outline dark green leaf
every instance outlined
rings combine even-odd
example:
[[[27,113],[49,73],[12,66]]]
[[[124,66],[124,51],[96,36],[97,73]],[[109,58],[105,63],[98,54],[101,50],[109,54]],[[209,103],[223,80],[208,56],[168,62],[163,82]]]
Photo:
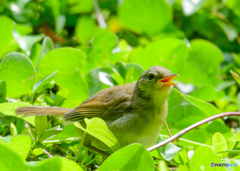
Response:
[[[0,103],[5,102],[6,98],[6,82],[4,80],[0,80]]]

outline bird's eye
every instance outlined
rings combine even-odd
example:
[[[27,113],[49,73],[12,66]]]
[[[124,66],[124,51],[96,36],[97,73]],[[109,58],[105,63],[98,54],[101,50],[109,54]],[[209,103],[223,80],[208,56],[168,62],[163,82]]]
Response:
[[[150,73],[149,72],[148,79],[151,80],[154,78],[154,74]]]

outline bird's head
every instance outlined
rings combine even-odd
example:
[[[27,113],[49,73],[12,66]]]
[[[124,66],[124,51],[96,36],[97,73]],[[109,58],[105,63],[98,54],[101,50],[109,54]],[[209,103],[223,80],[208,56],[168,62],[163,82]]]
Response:
[[[150,68],[144,72],[142,74],[137,82],[136,87],[141,95],[142,96],[146,98],[152,98],[152,97],[160,95],[163,98],[167,98],[169,95],[172,89],[172,86],[178,84],[171,81],[179,74],[173,74],[167,69],[163,67],[157,66],[155,66]]]

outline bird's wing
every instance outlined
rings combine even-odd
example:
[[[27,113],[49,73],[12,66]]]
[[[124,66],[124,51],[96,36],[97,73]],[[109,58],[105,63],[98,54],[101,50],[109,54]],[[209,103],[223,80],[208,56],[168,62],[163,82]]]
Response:
[[[135,84],[136,83],[132,83],[130,84],[126,84],[104,89],[100,91],[90,98],[85,101],[79,106],[75,108],[63,116],[65,120],[74,121],[79,121],[85,118],[85,117],[89,118],[96,117],[104,118],[108,118],[108,120],[113,120],[123,115],[129,107],[133,92]]]

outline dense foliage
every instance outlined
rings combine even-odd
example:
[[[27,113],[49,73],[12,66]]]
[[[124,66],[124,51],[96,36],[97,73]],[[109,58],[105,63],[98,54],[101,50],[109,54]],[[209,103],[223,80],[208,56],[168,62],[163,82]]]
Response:
[[[62,116],[57,117],[47,116],[30,117],[22,118],[13,112],[20,106],[58,106],[68,108],[73,108],[103,88],[137,81],[143,71],[155,65],[164,66],[173,72],[181,75],[176,79],[178,83],[168,99],[169,107],[167,121],[172,135],[193,124],[206,118],[220,113],[240,110],[239,76],[240,72],[240,0],[99,0],[7,0],[0,2],[0,152],[0,170],[71,170],[120,170],[124,169],[133,170],[162,170],[176,169],[179,171],[196,170],[239,170],[240,164],[240,142],[239,117],[233,117],[220,118],[196,128],[185,134],[181,138],[150,153],[142,145],[134,144],[120,149],[116,140],[101,119],[86,120],[87,124],[86,132],[98,138],[112,148],[113,154],[107,158],[82,146],[78,149],[83,136],[79,135],[79,129],[84,130],[79,123],[64,123]],[[211,162],[216,163],[233,163],[239,167],[210,167]],[[168,137],[167,129],[163,127],[158,142]]]

